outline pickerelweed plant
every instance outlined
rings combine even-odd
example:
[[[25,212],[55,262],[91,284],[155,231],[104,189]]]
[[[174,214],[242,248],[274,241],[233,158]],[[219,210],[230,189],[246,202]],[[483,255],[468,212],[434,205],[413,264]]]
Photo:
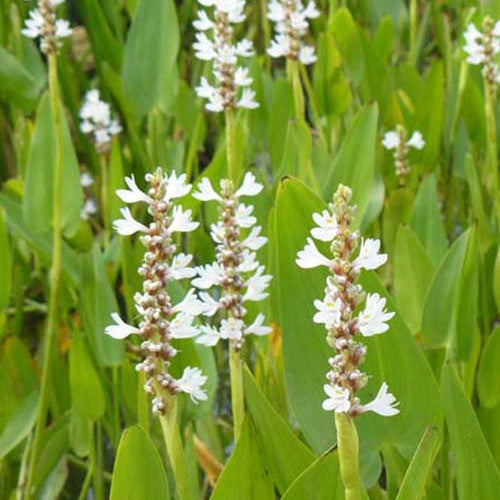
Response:
[[[498,148],[496,118],[496,97],[498,86],[500,82],[500,71],[496,59],[500,51],[500,21],[494,22],[490,17],[486,17],[483,22],[483,32],[479,31],[473,23],[469,24],[464,36],[466,43],[463,50],[468,54],[466,60],[469,64],[481,66],[484,79],[485,97],[485,109],[487,133],[487,162],[491,183],[489,188],[494,204],[495,217],[497,221],[497,228],[500,233],[500,183],[498,171]]]
[[[240,187],[236,190],[233,181],[225,179],[220,182],[220,191],[216,191],[207,178],[203,178],[193,196],[204,202],[216,201],[219,205],[219,220],[211,226],[211,235],[216,247],[216,262],[198,268],[198,277],[193,280],[192,284],[201,290],[211,290],[215,293],[200,292],[200,297],[203,302],[206,316],[213,316],[219,313],[220,322],[216,325],[205,325],[201,327],[202,334],[196,341],[212,347],[222,339],[229,340],[233,416],[236,439],[240,435],[243,418],[243,394],[240,353],[246,337],[251,334],[260,336],[269,334],[272,329],[264,324],[264,316],[259,313],[251,323],[246,320],[247,314],[246,303],[260,301],[268,297],[267,288],[272,277],[264,273],[264,268],[257,260],[256,253],[267,241],[266,237],[260,235],[262,227],[256,226],[257,220],[252,214],[254,206],[241,203],[240,198],[259,195],[263,188],[262,184],[256,182],[255,176],[251,173],[247,173]]]
[[[355,492],[361,488],[358,460],[357,435],[351,419],[369,411],[385,416],[391,416],[399,413],[395,397],[388,390],[388,385],[384,382],[374,400],[364,406],[356,395],[367,383],[370,377],[359,369],[367,353],[367,349],[359,339],[384,333],[390,328],[387,323],[395,314],[385,310],[386,300],[377,294],[366,293],[357,281],[362,270],[374,270],[386,263],[387,255],[380,253],[380,241],[373,239],[360,239],[360,232],[352,229],[356,207],[350,205],[352,193],[350,188],[340,184],[327,211],[313,214],[313,219],[317,226],[311,230],[312,237],[320,241],[329,243],[332,257],[328,258],[319,251],[312,238],[308,238],[306,247],[297,254],[296,264],[305,269],[326,266],[332,274],[327,278],[324,299],[313,302],[318,312],[313,317],[314,323],[323,324],[327,331],[327,342],[334,352],[328,361],[330,368],[326,375],[328,383],[323,386],[327,397],[323,403],[323,410],[335,412],[341,470],[346,490],[346,498],[358,498],[347,494],[351,490]]]
[[[422,150],[425,146],[425,142],[420,131],[415,131],[409,139],[406,128],[402,125],[398,125],[395,130],[389,131],[385,134],[382,143],[385,149],[390,150],[388,151],[394,150],[394,155],[395,171],[401,185],[405,184],[405,180],[410,171],[410,167],[408,155],[411,148],[418,150]]]
[[[116,194],[126,203],[144,202],[152,219],[147,226],[134,219],[128,207],[121,210],[124,219],[114,220],[114,227],[119,234],[126,236],[141,233],[140,241],[146,248],[142,263],[138,270],[143,279],[142,293],[136,293],[134,299],[137,312],[142,319],[137,327],[124,322],[117,312],[111,315],[116,324],[107,327],[105,333],[116,339],[123,339],[135,334],[143,338],[140,347],[143,357],[135,368],[145,375],[144,389],[153,396],[152,411],[159,416],[165,436],[165,440],[176,478],[181,498],[189,498],[189,492],[182,443],[178,428],[177,415],[177,393],[187,393],[194,402],[207,400],[203,386],[207,379],[199,368],[187,366],[179,379],[170,374],[170,361],[178,352],[171,341],[195,337],[201,332],[193,323],[196,317],[204,311],[204,305],[196,296],[193,289],[189,290],[184,298],[174,306],[167,290],[169,282],[193,278],[197,272],[190,265],[193,256],[176,251],[178,247],[175,239],[176,233],[188,233],[196,229],[200,223],[191,221],[191,210],[185,210],[174,201],[190,193],[191,185],[186,183],[186,174],[178,176],[173,172],[168,176],[159,167],[154,174],[146,174],[146,180],[150,186],[147,193],[139,189],[133,176],[125,178],[129,189],[119,189]]]

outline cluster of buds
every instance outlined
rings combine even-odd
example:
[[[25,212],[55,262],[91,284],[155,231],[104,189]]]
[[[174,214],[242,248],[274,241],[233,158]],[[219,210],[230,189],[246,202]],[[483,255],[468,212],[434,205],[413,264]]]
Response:
[[[213,7],[213,15],[211,19],[205,10],[199,10],[197,19],[193,24],[198,31],[194,45],[196,58],[206,61],[213,61],[212,71],[216,85],[211,85],[205,76],[201,78],[200,85],[196,88],[197,96],[208,99],[206,106],[209,111],[220,112],[235,108],[244,108],[253,109],[259,106],[255,99],[255,92],[250,87],[254,80],[249,76],[249,68],[238,65],[238,59],[251,57],[254,53],[252,42],[245,38],[234,44],[233,39],[233,25],[245,21],[244,9],[246,0],[198,0],[203,7]],[[206,33],[211,33],[210,38]]]
[[[323,403],[323,408],[327,411],[346,413],[353,417],[370,410],[384,416],[396,415],[399,411],[394,396],[387,391],[387,385],[383,383],[374,401],[362,406],[356,393],[367,384],[368,376],[358,369],[365,359],[367,349],[364,344],[358,341],[359,335],[367,337],[387,332],[388,328],[387,323],[395,314],[385,310],[386,300],[377,294],[366,294],[357,280],[362,269],[375,270],[386,262],[388,255],[379,253],[381,241],[372,239],[360,240],[360,233],[351,229],[356,207],[349,205],[352,194],[350,188],[340,185],[328,210],[313,215],[313,219],[317,226],[310,232],[315,239],[332,244],[330,248],[333,258],[328,258],[319,251],[312,239],[308,238],[306,247],[298,253],[296,264],[305,269],[326,266],[332,273],[327,279],[324,299],[314,301],[317,312],[314,317],[314,323],[324,324],[327,331],[327,342],[336,354],[329,359],[330,369],[327,374],[328,383],[324,387],[327,398]],[[365,300],[365,308],[357,315],[355,313]]]
[[[311,64],[316,61],[316,57],[314,47],[305,44],[303,40],[307,34],[309,27],[309,20],[318,17],[320,14],[312,0],[304,7],[302,0],[271,0],[268,11],[268,18],[275,23],[276,36],[271,42],[268,53],[272,58],[286,57],[294,60],[298,60],[304,64]]]
[[[31,10],[29,14],[29,18],[25,20],[25,26],[22,30],[22,34],[27,37],[35,39],[40,38],[40,47],[42,52],[47,55],[56,53],[61,43],[61,39],[71,36],[73,31],[70,27],[68,20],[56,19],[55,8],[66,0],[38,0],[38,8]]]
[[[218,328],[207,325],[201,327],[203,334],[197,338],[197,342],[210,346],[216,345],[220,339],[228,339],[235,350],[240,350],[248,334],[265,335],[271,333],[271,328],[263,325],[264,317],[260,312],[249,326],[245,319],[247,312],[244,303],[260,301],[268,296],[267,288],[272,276],[264,274],[264,266],[260,265],[256,257],[256,252],[267,242],[267,238],[260,235],[261,227],[255,225],[257,221],[252,214],[254,206],[241,203],[240,198],[246,196],[256,196],[264,187],[256,181],[253,173],[247,173],[241,186],[236,190],[231,180],[220,181],[220,193],[216,192],[207,178],[202,180],[193,196],[202,201],[216,201],[219,205],[219,221],[211,226],[211,236],[216,245],[216,262],[197,268],[198,277],[193,280],[192,284],[201,290],[217,289],[216,298],[205,291],[200,291],[200,298],[205,305],[205,316],[214,316],[218,311],[223,312],[223,317]]]
[[[80,184],[84,192],[85,198],[84,204],[81,210],[80,216],[84,220],[88,220],[92,216],[94,216],[97,212],[97,205],[94,198],[90,192],[90,189],[94,182],[94,180],[90,173],[85,171],[81,173],[80,178]]]
[[[80,128],[81,132],[85,134],[93,134],[93,139],[96,149],[100,153],[106,153],[109,149],[112,137],[117,135],[123,130],[117,118],[112,118],[110,105],[100,99],[99,91],[95,89],[86,92],[80,112],[81,123]]]
[[[495,59],[500,51],[500,20],[495,23],[491,18],[486,17],[483,22],[483,34],[478,30],[474,24],[470,23],[464,35],[466,42],[464,50],[468,55],[466,60],[469,64],[476,65],[482,65],[482,69],[483,75],[490,88],[496,90],[497,84],[500,83],[500,71]]]
[[[193,401],[206,400],[207,396],[202,387],[207,379],[198,368],[186,367],[181,379],[175,379],[169,372],[170,361],[177,353],[171,340],[196,337],[200,332],[193,322],[195,317],[203,312],[203,305],[195,295],[194,290],[190,289],[183,300],[173,306],[167,290],[169,282],[193,277],[196,273],[195,268],[189,267],[193,256],[177,252],[177,246],[174,239],[175,233],[187,233],[196,229],[200,223],[191,221],[191,211],[174,204],[174,200],[188,194],[192,186],[186,183],[185,173],[178,177],[174,171],[169,177],[159,167],[154,174],[147,174],[146,179],[150,186],[148,193],[139,190],[133,176],[125,178],[129,190],[119,189],[116,194],[126,203],[145,202],[152,220],[147,227],[133,218],[128,207],[121,210],[124,219],[115,220],[114,227],[120,235],[131,235],[137,232],[142,233],[140,240],[146,249],[141,266],[138,271],[143,278],[143,290],[134,296],[135,306],[141,320],[138,327],[125,323],[116,312],[111,315],[116,324],[106,327],[106,333],[114,338],[123,339],[132,334],[140,335],[143,340],[140,347],[144,359],[135,368],[147,375],[145,390],[153,395],[153,413],[165,412],[165,397],[168,393],[175,395],[181,392],[188,393]]]
[[[395,130],[387,132],[384,136],[382,144],[386,150],[394,150],[394,155],[396,175],[399,179],[401,184],[403,184],[406,176],[408,175],[410,169],[409,165],[408,156],[410,148],[421,150],[425,147],[425,142],[420,131],[415,131],[409,139],[406,129],[403,125],[398,125]]]

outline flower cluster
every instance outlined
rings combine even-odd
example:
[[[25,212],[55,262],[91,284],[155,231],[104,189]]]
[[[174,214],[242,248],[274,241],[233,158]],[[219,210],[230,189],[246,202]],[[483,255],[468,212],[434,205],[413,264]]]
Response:
[[[83,220],[88,220],[89,218],[97,213],[97,205],[94,199],[89,191],[94,182],[93,177],[86,171],[81,173],[80,178],[80,184],[84,191],[85,199],[80,215]]]
[[[382,143],[386,150],[394,150],[394,155],[396,174],[402,184],[409,172],[408,155],[410,147],[421,151],[425,146],[425,142],[420,131],[415,131],[409,139],[407,137],[407,132],[404,126],[398,125],[395,130],[387,132],[384,136]]]
[[[116,324],[106,327],[106,333],[116,339],[123,339],[132,334],[140,335],[143,339],[140,348],[145,358],[135,367],[147,375],[145,390],[154,395],[153,408],[154,413],[162,413],[165,409],[165,394],[169,393],[174,395],[180,392],[188,393],[193,401],[206,400],[207,396],[202,387],[206,379],[198,368],[186,367],[181,379],[175,379],[169,372],[170,361],[177,353],[171,342],[176,339],[192,338],[199,334],[199,330],[193,323],[195,317],[203,312],[204,306],[197,298],[193,289],[189,290],[184,299],[174,305],[166,289],[169,282],[194,277],[196,270],[189,266],[193,256],[182,253],[176,253],[177,247],[174,241],[174,233],[187,233],[197,228],[199,223],[191,221],[191,211],[174,204],[174,200],[188,194],[192,186],[186,183],[185,173],[178,177],[174,171],[169,177],[159,167],[154,174],[147,174],[146,181],[151,185],[147,194],[139,189],[133,176],[125,178],[129,190],[122,189],[117,191],[117,195],[126,203],[145,202],[152,220],[148,227],[134,219],[128,207],[121,209],[123,219],[115,220],[114,227],[120,235],[130,235],[138,232],[142,233],[141,240],[146,249],[142,263],[138,271],[143,278],[143,291],[134,296],[136,309],[141,318],[139,326],[135,327],[124,322],[117,313],[113,313],[112,317]]]
[[[216,345],[220,339],[229,339],[235,349],[241,349],[247,334],[265,335],[271,333],[271,327],[263,326],[264,316],[259,313],[249,326],[244,319],[247,313],[244,303],[263,300],[268,294],[266,290],[271,279],[270,275],[264,274],[264,267],[257,261],[255,252],[267,242],[267,238],[260,235],[261,227],[255,225],[257,221],[252,214],[254,206],[241,203],[239,198],[257,195],[264,187],[256,181],[253,173],[247,173],[240,188],[235,190],[232,181],[222,180],[220,184],[220,193],[216,192],[207,178],[202,180],[193,196],[202,201],[216,201],[219,205],[219,221],[211,226],[211,236],[216,245],[216,262],[198,268],[198,277],[193,280],[192,284],[201,290],[207,290],[217,286],[219,292],[216,298],[204,291],[200,292],[200,299],[205,303],[205,315],[212,316],[219,311],[225,311],[225,316],[218,329],[208,325],[201,327],[203,333],[196,342],[211,346]]]
[[[478,30],[474,24],[470,23],[464,35],[466,42],[464,50],[468,55],[466,61],[473,65],[482,65],[483,75],[490,86],[496,89],[496,85],[500,82],[500,72],[497,64],[494,60],[495,56],[500,52],[500,20],[495,23],[488,16],[483,23],[483,33]]]
[[[233,37],[233,25],[243,22],[245,18],[244,12],[245,0],[198,0],[201,5],[208,8],[213,7],[213,16],[209,17],[205,10],[199,10],[198,17],[194,22],[194,26],[198,31],[194,45],[196,58],[206,61],[213,61],[212,72],[216,83],[212,86],[205,76],[201,78],[200,85],[196,88],[197,96],[208,99],[206,106],[209,111],[218,112],[237,107],[252,109],[258,107],[255,97],[255,93],[250,87],[254,80],[249,76],[248,68],[238,65],[238,58],[248,58],[254,54],[252,42],[246,38],[234,44]]]
[[[88,91],[85,95],[84,102],[80,110],[80,116],[81,120],[80,129],[83,134],[93,134],[94,143],[97,151],[102,153],[108,151],[111,140],[113,136],[117,135],[122,131],[122,127],[117,119],[112,118],[110,105],[100,99],[99,91],[95,89]]]
[[[40,38],[41,42],[41,51],[45,54],[55,53],[59,47],[62,39],[71,36],[73,31],[70,27],[68,20],[56,19],[55,8],[66,0],[38,0],[38,8],[31,10],[29,14],[29,18],[25,20],[25,26],[21,33],[26,36],[33,39]]]
[[[333,273],[327,279],[324,299],[313,302],[317,310],[313,319],[315,323],[324,324],[327,331],[327,342],[336,354],[329,359],[330,369],[327,374],[328,383],[324,387],[327,398],[323,403],[323,409],[353,416],[370,411],[386,416],[398,414],[396,399],[387,390],[387,385],[383,383],[377,396],[371,403],[362,406],[355,394],[368,382],[368,376],[357,368],[365,359],[367,348],[356,339],[357,335],[368,337],[386,332],[389,328],[387,323],[395,314],[385,310],[386,300],[377,294],[365,294],[361,286],[356,282],[362,269],[375,270],[386,262],[388,255],[379,253],[381,241],[372,239],[362,240],[359,246],[360,235],[358,231],[352,231],[351,227],[356,208],[349,205],[352,193],[350,188],[340,185],[328,210],[313,215],[313,219],[317,226],[310,232],[315,239],[330,243],[333,258],[328,258],[319,251],[312,239],[308,238],[306,247],[298,253],[296,263],[304,269],[325,266]],[[365,300],[364,309],[356,313]]]
[[[313,0],[310,0],[305,8],[302,0],[271,0],[268,11],[268,18],[275,23],[276,36],[271,42],[268,53],[272,58],[286,57],[294,60],[298,60],[302,63],[307,65],[315,62],[316,58],[314,47],[308,45],[303,42],[303,38],[307,34],[309,26],[309,20],[318,17],[320,13],[317,9]]]

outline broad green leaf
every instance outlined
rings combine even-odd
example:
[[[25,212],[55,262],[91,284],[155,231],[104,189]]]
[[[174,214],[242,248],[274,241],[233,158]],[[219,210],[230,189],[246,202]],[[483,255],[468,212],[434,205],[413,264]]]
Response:
[[[471,232],[466,232],[455,241],[442,261],[435,274],[426,297],[422,325],[422,332],[424,340],[429,346],[437,348],[445,346],[449,340],[454,338],[455,328],[454,318],[456,299],[463,261],[469,238]]]
[[[315,458],[313,454],[293,433],[288,425],[277,412],[261,391],[247,367],[244,372],[245,399],[248,407],[248,413],[255,425],[257,441],[263,457],[263,462],[270,473],[279,491],[283,494],[293,480],[312,463]]]
[[[70,420],[68,432],[70,445],[76,455],[82,457],[86,456],[89,454],[91,442],[91,427],[92,423],[85,419],[73,408],[70,414]]]
[[[112,338],[104,333],[106,326],[112,323],[110,314],[119,311],[114,292],[107,277],[103,254],[96,247],[92,253],[84,257],[81,268],[82,284],[80,291],[81,297],[81,309],[84,326],[84,332],[96,350],[100,364],[107,366],[119,365],[123,359],[124,351],[123,342]]]
[[[173,0],[141,0],[135,12],[125,46],[122,76],[125,94],[139,117],[146,114],[155,106],[161,106],[165,109],[174,99],[177,89],[178,72],[176,62],[179,45],[179,29],[175,4]]]
[[[115,461],[111,486],[110,500],[144,500],[148,499],[161,500],[170,500],[170,496],[167,478],[160,455],[148,434],[140,426],[133,426],[126,429],[121,438]]]
[[[81,335],[78,331],[73,331],[73,343],[71,347],[69,356],[70,378],[72,405],[74,410],[83,418],[87,420],[94,421],[99,420],[104,414],[106,406],[106,401],[105,396],[99,376],[93,364]]]
[[[446,234],[440,209],[440,205],[437,190],[435,175],[428,175],[422,182],[416,196],[412,212],[410,225],[418,235],[427,251],[434,265],[438,265],[446,252],[448,246]]]
[[[454,321],[456,332],[455,348],[457,353],[458,359],[465,361],[469,358],[472,352],[477,325],[478,315],[479,279],[479,267],[480,263],[479,244],[476,227],[472,226],[465,251],[455,305]]]
[[[0,47],[0,93],[6,97],[12,102],[20,105],[24,107],[30,107],[35,103],[39,90],[37,82],[19,60],[2,47]]]
[[[500,311],[500,246],[499,246],[495,261],[494,267],[493,278],[493,293],[497,310]]]
[[[455,478],[459,500],[468,500],[474,498],[494,499],[500,497],[500,475],[492,456],[470,403],[451,364],[446,363],[443,368],[441,387],[441,398],[445,413],[456,470]]]
[[[441,437],[438,428],[432,427],[426,430],[410,463],[402,482],[397,496],[397,500],[411,500],[423,498],[425,493],[425,486],[430,475],[435,458],[440,446],[440,441]]]
[[[34,424],[37,415],[39,398],[38,392],[34,391],[22,401],[18,408],[10,418],[0,435],[0,460],[2,459],[27,436]]]
[[[285,178],[278,189],[275,220],[280,320],[282,329],[286,379],[293,412],[307,440],[315,451],[322,453],[335,443],[335,427],[332,415],[322,410],[321,404],[324,399],[323,386],[328,365],[327,360],[333,353],[326,342],[324,329],[312,321],[315,310],[312,301],[323,296],[327,272],[320,269],[302,270],[295,263],[297,252],[304,247],[312,225],[312,214],[325,208],[323,203],[297,180]],[[369,349],[366,364],[361,368],[371,375],[370,383],[360,395],[363,402],[367,402],[375,396],[381,384],[384,380],[400,402],[400,416],[384,419],[368,413],[355,421],[359,431],[362,461],[367,466],[363,473],[368,474],[378,449],[384,443],[393,443],[405,456],[412,455],[424,429],[439,419],[437,388],[431,369],[407,327],[398,314],[390,321],[390,331],[384,335],[363,339]],[[375,274],[366,273],[361,281],[365,290],[387,297],[387,310],[394,310],[394,305]],[[405,360],[404,370],[401,369],[401,359]],[[419,408],[420,412],[414,412],[413,408]]]
[[[344,489],[340,474],[338,458],[337,453],[331,452],[326,452],[298,476],[285,493],[281,500],[300,500],[318,498],[316,499],[344,500]]]
[[[434,268],[426,251],[419,239],[412,229],[401,225],[397,233],[395,246],[392,254],[394,295],[400,311],[411,330],[415,334],[419,332],[422,319],[425,297],[433,276]]]
[[[329,22],[329,31],[333,34],[336,44],[349,71],[350,75],[355,83],[359,83],[363,77],[364,69],[364,63],[362,39],[359,29],[350,12],[346,7],[341,7],[334,12],[332,17]]]
[[[23,214],[26,225],[34,232],[42,233],[50,230],[52,226],[54,197],[54,174],[56,154],[56,140],[50,100],[47,93],[42,97],[37,111],[36,124],[29,150],[26,168],[25,193],[23,204]],[[64,234],[70,236],[75,233],[80,222],[80,213],[83,203],[83,196],[80,184],[80,176],[78,163],[65,117],[64,107],[60,104],[60,112],[62,133],[62,176],[61,199],[62,227]]]
[[[377,194],[376,187],[378,183],[375,168],[375,158],[376,144],[378,140],[377,130],[378,116],[378,109],[376,105],[368,105],[360,110],[353,119],[347,132],[335,157],[330,174],[324,188],[323,193],[325,199],[330,200],[339,183],[347,185],[353,190],[353,203],[358,206],[356,221],[365,227],[376,218],[381,207],[370,205]]]
[[[486,342],[483,348],[477,375],[477,387],[480,400],[483,406],[488,409],[492,408],[500,403],[500,372],[499,368],[500,364],[500,327],[496,327],[493,331],[487,338]]]
[[[394,246],[399,227],[403,224],[407,224],[411,211],[413,199],[413,194],[411,190],[402,186],[392,192],[386,201],[383,214],[383,235],[382,239],[385,249],[390,256],[394,255]]]
[[[213,493],[210,498],[212,500],[226,500],[235,496],[235,491],[239,500],[275,500],[275,495],[273,485],[266,473],[262,465],[262,459],[255,438],[255,430],[247,418],[244,423],[241,435],[229,459],[215,485]]]

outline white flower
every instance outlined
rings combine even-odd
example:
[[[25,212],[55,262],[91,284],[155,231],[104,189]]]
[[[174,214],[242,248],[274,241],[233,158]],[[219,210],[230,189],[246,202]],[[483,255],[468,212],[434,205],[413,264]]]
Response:
[[[193,23],[194,26],[197,30],[202,31],[206,31],[214,28],[215,27],[215,23],[211,20],[209,18],[206,12],[202,10],[198,10],[198,19],[196,19]]]
[[[204,401],[208,399],[206,392],[201,387],[207,382],[207,376],[204,376],[199,368],[193,368],[188,366],[184,370],[180,379],[176,380],[176,384],[179,390],[190,395],[191,400],[195,403],[199,401]]]
[[[358,257],[353,262],[353,267],[358,270],[362,268],[366,270],[374,270],[383,265],[387,260],[387,254],[378,254],[381,244],[379,239],[367,239],[362,241],[362,242]]]
[[[87,172],[82,172],[80,176],[80,185],[85,188],[88,187],[90,187],[94,182],[94,180],[92,176]]]
[[[215,328],[208,325],[203,325],[199,327],[202,334],[196,338],[196,343],[198,343],[210,347],[216,346],[221,338],[219,332]]]
[[[114,229],[121,235],[129,236],[137,232],[148,232],[149,230],[146,226],[135,220],[132,216],[129,207],[121,208],[120,211],[124,218],[115,220],[113,224]]]
[[[299,53],[299,61],[303,64],[307,65],[315,63],[317,60],[314,47],[310,46],[304,46],[300,48]]]
[[[167,201],[183,197],[189,193],[192,186],[186,182],[186,174],[181,174],[178,178],[175,171],[172,171],[171,175],[165,177],[166,185],[164,200]]]
[[[377,395],[372,402],[362,406],[362,412],[366,412],[371,411],[378,414],[382,416],[393,416],[399,413],[399,409],[395,408],[399,404],[393,394],[389,393],[387,384],[384,382],[381,387]]]
[[[123,339],[127,338],[130,334],[140,334],[139,328],[134,327],[124,322],[121,318],[118,313],[112,313],[111,317],[115,322],[117,324],[107,326],[105,329],[105,333],[110,336],[116,339]]]
[[[123,189],[119,189],[115,192],[119,198],[126,203],[133,203],[141,201],[145,202],[149,204],[152,203],[151,197],[139,189],[135,181],[133,173],[130,177],[125,177],[125,181],[130,190]]]
[[[58,39],[68,37],[72,35],[73,31],[73,30],[70,26],[69,22],[67,20],[59,19],[55,21],[55,37]]]
[[[172,278],[178,280],[186,278],[191,278],[196,275],[196,269],[188,267],[192,260],[192,255],[188,255],[181,253],[173,257],[169,272]]]
[[[251,109],[255,109],[259,107],[259,103],[255,100],[256,95],[253,89],[247,88],[243,89],[241,98],[237,101],[236,106],[242,108]]]
[[[253,205],[245,205],[240,203],[236,209],[235,214],[235,222],[238,226],[243,228],[247,228],[251,227],[256,224],[257,221],[255,217],[251,216],[254,208]]]
[[[180,313],[170,322],[170,336],[174,339],[182,339],[195,337],[199,333],[199,329],[192,325],[194,318],[192,315],[185,313]]]
[[[220,306],[219,302],[214,299],[209,293],[205,292],[199,292],[199,296],[204,306],[203,314],[206,316],[213,316],[218,310]]]
[[[91,198],[87,198],[89,199],[86,199],[84,204],[81,210],[80,215],[83,220],[88,220],[91,215],[95,215],[97,212],[97,206],[95,200]]]
[[[311,238],[307,238],[307,243],[304,249],[298,252],[296,260],[296,264],[300,267],[305,269],[314,268],[319,266],[323,266],[330,267],[333,262],[327,258],[322,254],[318,250],[314,242]]]
[[[252,84],[253,83],[253,79],[249,76],[249,69],[246,67],[239,67],[236,71],[234,77],[234,79],[235,85],[240,86],[248,86]]]
[[[260,193],[263,189],[263,185],[257,182],[254,174],[250,172],[247,172],[242,183],[241,187],[236,191],[234,196],[237,198],[244,196],[254,196]]]
[[[251,325],[245,328],[245,335],[254,334],[260,336],[268,335],[272,332],[272,328],[267,326],[263,326],[264,318],[263,314],[259,313],[256,317]]]
[[[20,31],[25,36],[31,38],[36,38],[40,36],[42,32],[42,28],[44,23],[44,20],[38,9],[34,9],[29,12],[29,18],[25,20],[25,28]]]
[[[199,190],[193,193],[193,197],[201,201],[219,201],[223,199],[214,189],[209,179],[204,176],[196,188]]]
[[[237,340],[241,339],[243,335],[244,323],[241,319],[231,318],[221,320],[221,325],[219,334],[222,339],[233,339]]]
[[[273,276],[269,275],[263,275],[264,270],[264,266],[259,266],[255,274],[248,279],[245,283],[245,287],[247,287],[247,291],[243,296],[243,302],[248,301],[258,301],[262,300],[268,296],[268,293],[265,292]]]
[[[265,245],[268,239],[263,236],[259,236],[261,231],[261,226],[256,226],[252,228],[250,233],[247,237],[242,243],[244,247],[249,249],[255,251],[259,249],[264,245]]]
[[[422,150],[425,146],[425,142],[422,135],[419,131],[415,131],[412,135],[410,139],[408,140],[407,145],[414,148],[418,150]]]
[[[400,138],[399,134],[395,131],[388,131],[384,136],[382,143],[386,150],[396,149],[399,148],[400,144]]]
[[[319,240],[329,242],[333,241],[338,232],[338,225],[335,217],[328,211],[324,210],[322,214],[314,213],[312,218],[318,227],[312,229],[311,233],[313,237]]]
[[[203,289],[208,289],[220,283],[224,276],[224,270],[220,264],[216,263],[212,264],[208,264],[204,266],[197,267],[196,270],[198,274],[198,278],[192,279],[192,285],[198,288]]]
[[[190,209],[184,211],[181,206],[174,206],[172,213],[172,220],[168,230],[171,232],[190,232],[194,230],[199,226],[199,222],[195,222],[191,221],[191,216],[192,212]]]
[[[171,310],[173,312],[184,313],[190,316],[197,316],[204,312],[205,308],[204,303],[199,300],[195,293],[194,289],[190,289],[182,301],[175,305]]]
[[[338,386],[337,385],[333,386],[325,383],[324,387],[324,391],[328,397],[328,398],[324,400],[322,404],[322,408],[326,411],[334,411],[337,413],[344,413],[348,412],[351,406],[349,390]]]
[[[256,255],[254,252],[250,252],[247,248],[242,253],[242,262],[238,267],[238,271],[244,273],[251,272],[255,270],[259,267],[259,263],[256,259]]]
[[[342,306],[342,302],[340,298],[335,298],[331,292],[326,292],[323,302],[317,299],[313,302],[318,312],[314,314],[313,320],[315,323],[324,324],[327,329],[339,326],[341,318]]]
[[[394,315],[393,311],[388,313],[385,309],[386,299],[381,297],[376,293],[367,295],[365,309],[358,315],[358,323],[360,331],[363,336],[371,336],[386,332],[389,328],[385,321],[389,321]]]

